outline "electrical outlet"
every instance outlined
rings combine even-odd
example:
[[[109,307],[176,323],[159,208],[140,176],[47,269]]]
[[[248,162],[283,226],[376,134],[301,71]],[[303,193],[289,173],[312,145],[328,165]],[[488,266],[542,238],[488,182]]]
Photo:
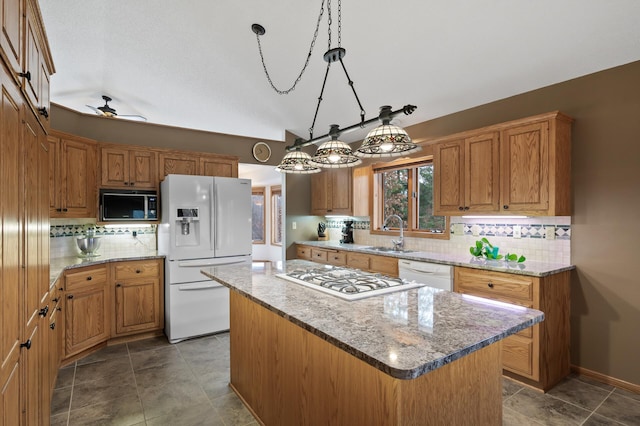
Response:
[[[515,239],[519,239],[522,237],[521,232],[521,226],[517,225],[516,224],[513,228],[513,238]]]
[[[555,238],[555,226],[545,226],[545,239],[550,240],[554,240]]]
[[[294,220],[294,222],[292,222],[292,230],[296,230],[297,228],[297,224]]]
[[[132,237],[135,238],[137,237],[137,231],[132,231]]]
[[[460,223],[457,223],[453,225],[453,231],[454,235],[462,236],[464,233],[464,224]]]
[[[472,234],[474,236],[479,236],[480,229],[479,225],[474,224],[471,228]]]

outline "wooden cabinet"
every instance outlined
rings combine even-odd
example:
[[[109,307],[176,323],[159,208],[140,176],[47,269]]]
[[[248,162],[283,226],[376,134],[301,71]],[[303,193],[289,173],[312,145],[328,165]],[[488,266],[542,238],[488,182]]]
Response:
[[[96,182],[97,160],[97,143],[92,140],[58,132],[52,132],[48,138],[50,154],[49,158],[50,168],[50,190],[49,194],[50,212],[50,218],[95,218],[97,214],[97,207],[98,203]]]
[[[353,211],[352,187],[353,177],[351,168],[326,169],[319,173],[312,175],[311,180],[311,214],[316,215],[324,215],[328,214],[337,215],[351,215]]]
[[[541,310],[545,315],[545,321],[509,337],[503,341],[503,368],[506,374],[518,380],[546,391],[568,375],[570,367],[569,352],[570,272],[568,271],[544,277],[534,277],[460,267],[455,267],[454,291],[464,293]]]
[[[47,348],[48,358],[49,398],[52,397],[59,369],[63,355],[63,347],[64,317],[62,309],[63,288],[61,283],[62,279],[58,279],[50,288],[49,293],[50,301],[49,306],[51,307],[49,316]]]
[[[371,166],[364,167],[358,167],[353,169],[352,177],[353,181],[352,184],[353,212],[353,216],[372,216],[372,183],[373,174]]]
[[[234,177],[238,177],[238,158],[229,156],[181,151],[161,151],[159,154],[158,181],[162,181],[166,175],[171,174],[202,175],[211,176]]]
[[[543,215],[550,216],[571,215],[570,200],[571,185],[570,181],[571,119],[557,111],[454,135],[434,141],[434,215],[460,215],[474,213]]]
[[[297,258],[338,266],[345,266],[370,272],[375,272],[394,277],[398,277],[398,259],[394,257],[355,252],[344,250],[332,249],[300,245],[296,245]]]
[[[0,47],[10,72],[9,77],[17,77],[23,70],[23,59],[24,51],[23,47],[24,39],[24,12],[25,4],[24,0],[0,0],[0,22],[2,26],[0,33]]]
[[[121,262],[113,263],[111,271],[115,287],[115,325],[114,335],[118,336],[163,328],[163,313],[164,305],[162,296],[163,282],[161,274],[163,268],[162,259],[141,261]]]
[[[110,293],[107,284],[107,269],[105,265],[101,265],[69,270],[65,273],[65,348],[64,353],[66,358],[79,353],[100,343],[106,342],[110,335],[111,305]]]
[[[122,188],[156,188],[158,183],[157,176],[157,156],[156,152],[151,150],[129,149],[121,147],[100,145],[101,169],[101,187]]]
[[[308,260],[312,260],[312,256],[311,247],[307,246],[297,245],[296,248],[297,258],[300,259]]]

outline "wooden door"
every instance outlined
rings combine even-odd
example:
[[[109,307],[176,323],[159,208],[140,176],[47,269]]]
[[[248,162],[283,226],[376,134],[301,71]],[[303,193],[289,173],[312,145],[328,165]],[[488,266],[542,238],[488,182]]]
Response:
[[[330,209],[327,211],[332,214],[352,215],[352,168],[338,168],[329,171],[331,194],[329,199]]]
[[[198,159],[196,155],[188,155],[176,153],[160,153],[159,158],[159,181],[162,181],[167,174],[177,174],[196,175],[198,172]]]
[[[0,418],[0,425],[5,426],[19,424],[20,414],[21,353],[22,333],[22,311],[23,295],[21,283],[20,200],[20,193],[21,117],[20,112],[23,104],[20,92],[4,67],[0,65],[0,180],[2,187],[0,194],[0,300],[2,304],[0,311],[0,390],[1,394],[0,407],[4,414]],[[5,0],[2,6],[10,5]]]
[[[200,158],[200,170],[199,174],[207,176],[236,177],[238,177],[238,164],[237,160],[232,160],[221,157],[206,156]]]
[[[26,425],[41,425],[46,423],[43,420],[45,415],[48,423],[49,412],[43,413],[43,391],[42,384],[43,374],[49,375],[47,371],[43,369],[43,364],[42,362],[45,348],[43,344],[43,328],[39,320],[36,326],[27,337],[30,344],[28,347],[24,347],[22,353],[24,370],[23,368],[23,404],[22,408]]]
[[[95,286],[85,287],[80,290],[67,292],[65,302],[65,358],[76,354],[108,339],[110,335],[108,309],[109,309],[107,289],[106,284],[102,283]]]
[[[464,155],[465,163],[464,171],[465,187],[465,201],[464,208],[465,212],[499,212],[500,194],[499,175],[500,177],[499,162],[499,132],[492,132],[465,139],[465,151]]]
[[[22,0],[0,0],[0,20],[2,27],[0,34],[0,47],[4,53],[12,74],[17,75],[22,72],[23,58],[23,31],[24,19],[23,21],[25,2]]]
[[[62,206],[63,217],[72,217],[76,218],[87,217],[96,217],[97,204],[96,181],[96,148],[95,144],[79,140],[63,139],[61,155],[62,187]]]
[[[528,212],[545,211],[549,209],[549,127],[548,120],[531,124],[523,125],[507,129],[502,132],[501,143],[501,197],[502,211],[509,212]]]
[[[131,151],[129,155],[129,186],[139,188],[157,188],[158,184],[157,173],[157,156],[155,152],[151,151]]]
[[[125,334],[160,328],[160,309],[164,308],[160,306],[160,284],[158,278],[148,278],[119,282],[116,283],[116,334]]]
[[[49,170],[49,211],[51,217],[56,217],[59,211],[56,209],[61,208],[61,187],[62,181],[61,177],[60,162],[61,141],[59,138],[49,135],[47,137],[49,156],[48,154]]]
[[[129,180],[129,151],[125,149],[109,148],[102,147],[101,150],[101,185],[107,187],[115,187],[128,186]]]
[[[464,140],[455,140],[455,141],[438,144],[434,147],[434,215],[459,215],[464,212],[465,204],[465,186],[464,170],[465,160],[464,156],[465,150]]]
[[[325,215],[329,209],[329,204],[330,190],[329,186],[330,182],[329,176],[329,172],[325,170],[319,173],[313,174],[311,177],[311,214],[316,215]]]
[[[24,72],[26,75],[22,77],[23,81],[23,88],[29,102],[37,109],[40,104],[40,80],[41,76],[40,69],[40,61],[42,57],[41,48],[39,42],[38,29],[36,26],[36,17],[31,2],[27,1],[26,11],[27,10],[25,22],[26,26],[25,31],[25,43]]]

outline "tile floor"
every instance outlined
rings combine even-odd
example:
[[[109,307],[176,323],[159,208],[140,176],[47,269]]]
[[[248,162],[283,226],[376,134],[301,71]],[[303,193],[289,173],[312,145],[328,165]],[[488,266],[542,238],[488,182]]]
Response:
[[[221,426],[258,424],[229,387],[229,335],[225,333],[170,345],[164,337],[107,347],[60,370],[52,402],[51,425],[84,425],[153,426],[162,425],[181,426],[204,425]],[[581,376],[573,375],[544,395],[504,378],[503,389],[503,425],[525,426],[530,425],[640,425],[640,396]]]

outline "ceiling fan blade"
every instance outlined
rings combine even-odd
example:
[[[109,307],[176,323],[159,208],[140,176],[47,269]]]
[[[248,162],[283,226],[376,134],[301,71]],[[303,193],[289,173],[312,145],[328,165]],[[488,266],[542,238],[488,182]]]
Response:
[[[147,121],[147,118],[143,116],[139,115],[118,115],[119,118],[123,118],[128,119],[134,121]]]
[[[92,110],[98,115],[104,115],[104,113],[96,107],[89,105],[85,105]]]

